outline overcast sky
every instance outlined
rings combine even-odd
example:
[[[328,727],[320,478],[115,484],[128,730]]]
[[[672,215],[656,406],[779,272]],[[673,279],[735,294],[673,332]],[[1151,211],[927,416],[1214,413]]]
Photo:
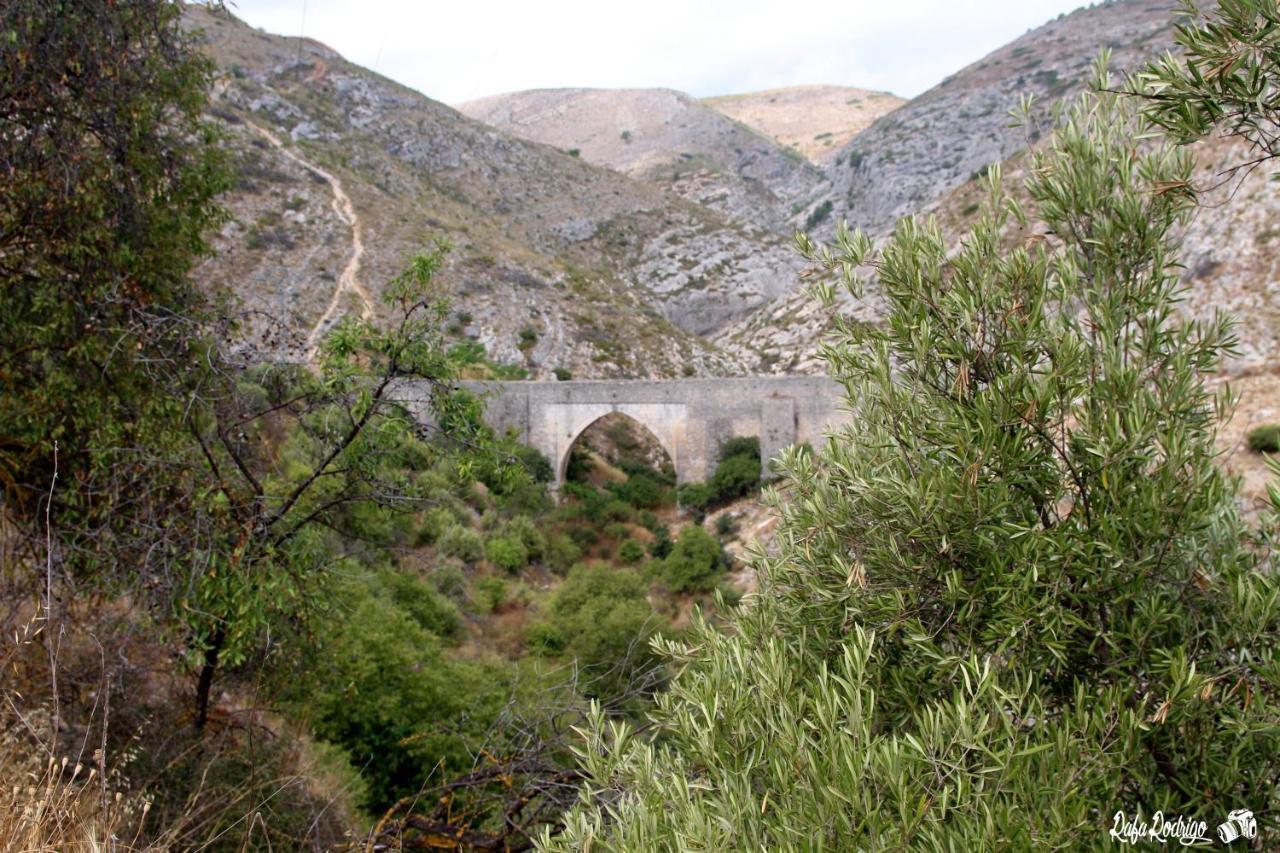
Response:
[[[908,97],[921,93],[953,72],[1045,21],[1081,5],[1080,0],[627,0],[265,0],[231,0],[233,12],[269,32],[317,38],[350,59],[448,104],[519,89],[554,87],[669,87],[703,97],[809,83],[839,84],[886,90]]]

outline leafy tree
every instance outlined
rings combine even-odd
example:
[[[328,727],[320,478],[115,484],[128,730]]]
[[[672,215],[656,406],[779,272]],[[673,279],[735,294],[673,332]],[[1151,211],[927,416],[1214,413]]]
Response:
[[[1083,95],[1027,169],[1028,211],[1005,194],[993,168],[989,206],[954,251],[933,221],[903,220],[883,250],[841,228],[833,251],[800,244],[820,265],[859,293],[858,269],[874,267],[889,308],[883,327],[841,320],[823,355],[858,417],[831,439],[821,457],[790,451],[781,466],[793,482],[772,553],[754,555],[761,589],[722,632],[702,622],[688,643],[664,646],[684,667],[658,701],[646,736],[596,717],[580,755],[592,782],[561,837],[542,839],[544,849],[969,849],[1077,848],[1102,844],[1114,811],[1182,813],[1215,823],[1243,803],[1263,815],[1279,807],[1275,756],[1280,750],[1280,588],[1273,573],[1259,570],[1234,509],[1232,484],[1215,465],[1214,431],[1226,401],[1212,397],[1201,378],[1233,344],[1227,320],[1180,320],[1175,230],[1193,206],[1188,156],[1163,144],[1133,145],[1142,130],[1131,102],[1106,93]]]
[[[752,436],[731,438],[722,445],[716,468],[709,480],[704,483],[691,483],[683,485],[679,491],[680,501],[686,507],[699,511],[733,500],[747,494],[759,486],[762,472],[759,438]]]
[[[190,417],[189,426],[205,470],[200,505],[207,507],[210,534],[189,544],[195,577],[174,604],[185,635],[188,660],[198,673],[195,724],[204,724],[213,679],[219,667],[242,664],[274,620],[302,618],[322,594],[335,533],[344,542],[408,536],[408,514],[423,508],[431,489],[412,473],[435,465],[452,466],[462,482],[482,473],[499,485],[520,472],[504,463],[480,422],[477,399],[453,393],[442,330],[448,311],[432,282],[448,248],[443,242],[419,257],[383,290],[391,321],[385,329],[363,319],[345,319],[324,339],[315,371],[268,366],[240,372],[228,366]],[[439,536],[442,551],[478,560],[484,548],[476,533],[454,524]],[[273,454],[269,435],[289,435],[284,451]],[[410,407],[433,414],[434,432],[423,426]],[[256,390],[246,394],[247,379],[256,380]],[[403,525],[390,520],[401,513]]]
[[[57,2],[14,0],[0,7],[0,334],[0,478],[8,517],[33,526],[42,525],[46,514],[57,520],[59,546],[55,569],[119,582],[171,568],[172,554],[155,552],[153,531],[186,514],[191,492],[169,448],[183,446],[182,419],[188,395],[201,384],[203,298],[187,275],[205,248],[201,235],[221,217],[214,199],[229,182],[213,137],[202,116],[212,69],[180,26],[181,7],[166,0]],[[43,529],[31,539],[43,545]]]
[[[510,536],[496,536],[489,539],[485,546],[486,555],[493,565],[510,573],[515,574],[529,563],[529,552],[520,539]]]
[[[690,523],[684,526],[669,554],[663,559],[660,570],[666,585],[674,592],[706,591],[713,588],[718,575],[725,568],[726,560],[721,544],[699,525]]]
[[[548,628],[539,630],[539,642],[546,648],[563,650],[574,657],[582,672],[581,684],[587,695],[606,701],[633,696],[654,689],[658,684],[660,666],[648,641],[658,631],[659,619],[646,599],[646,587],[640,576],[633,569],[617,569],[602,565],[574,566],[556,592],[549,611]]]
[[[282,671],[282,698],[308,720],[318,737],[342,747],[368,784],[366,806],[380,812],[404,796],[416,794],[433,775],[455,776],[472,767],[472,753],[481,745],[487,728],[498,715],[506,698],[503,685],[510,678],[496,665],[455,660],[443,654],[439,638],[399,596],[400,590],[386,588],[375,579],[356,574],[354,581],[334,590],[333,597],[344,606],[335,618],[325,620],[293,668]]]

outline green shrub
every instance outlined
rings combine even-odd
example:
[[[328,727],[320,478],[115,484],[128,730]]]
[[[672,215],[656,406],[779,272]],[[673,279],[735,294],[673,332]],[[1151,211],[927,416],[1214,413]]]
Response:
[[[457,604],[465,602],[467,578],[461,567],[455,562],[443,562],[435,567],[428,576],[428,580],[437,592]]]
[[[718,456],[718,461],[723,461],[733,457],[744,456],[759,458],[761,453],[759,437],[753,436],[735,436],[724,441],[720,446]]]
[[[601,509],[599,515],[600,519],[605,521],[630,522],[634,520],[636,513],[635,508],[625,501],[614,499],[606,502]]]
[[[613,522],[606,525],[603,529],[604,535],[615,540],[621,540],[627,538],[630,532],[630,528],[626,523],[620,522]]]
[[[493,613],[507,601],[508,591],[507,583],[500,577],[496,575],[488,575],[476,579],[473,585],[476,593],[476,603],[484,612]]]
[[[575,526],[568,529],[568,535],[572,542],[580,548],[587,548],[594,544],[599,538],[599,529],[595,527],[581,526]]]
[[[718,464],[710,484],[710,490],[715,502],[723,502],[732,500],[747,494],[759,487],[762,472],[759,455],[735,455],[726,458]]]
[[[504,535],[490,538],[486,545],[486,554],[490,562],[495,566],[514,575],[529,563],[529,554],[523,543],[519,539],[512,536]]]
[[[762,472],[761,468],[759,439],[752,436],[732,438],[722,444],[718,463],[712,476],[706,483],[689,483],[681,485],[677,491],[680,505],[700,513],[717,505],[745,495],[758,488]]]
[[[626,480],[621,483],[610,484],[610,489],[618,498],[635,507],[642,508],[651,508],[657,506],[662,502],[664,495],[664,487],[653,475],[647,472],[630,474]]]
[[[737,531],[738,527],[736,518],[731,512],[724,512],[715,519],[716,534],[722,537],[728,537],[734,535]]]
[[[668,588],[675,592],[708,591],[714,588],[718,575],[727,565],[721,544],[698,524],[687,524],[681,529],[680,534],[671,551],[663,561],[662,577]]]
[[[557,367],[552,371],[557,381],[568,381],[572,379],[572,372],[567,368],[561,367]]]
[[[645,549],[640,543],[633,539],[626,539],[619,546],[617,552],[618,559],[624,564],[635,564],[645,556]]]
[[[435,636],[400,606],[353,583],[346,606],[335,611],[335,617],[318,625],[320,632],[284,686],[284,698],[306,718],[319,739],[343,747],[368,784],[366,807],[378,814],[403,796],[416,793],[433,772],[458,773],[469,768],[471,739],[481,737],[503,707],[503,684],[509,677],[502,668],[455,660],[443,654]]]
[[[536,561],[543,559],[546,547],[546,537],[539,525],[526,515],[517,515],[508,520],[501,528],[503,535],[518,539],[528,553],[529,560]]]
[[[649,547],[649,553],[656,560],[661,560],[670,554],[674,544],[671,538],[669,530],[665,525],[660,525],[653,531],[654,538]]]
[[[833,203],[829,198],[814,208],[814,209],[807,218],[803,230],[807,231],[811,230],[829,218],[833,209]]]
[[[655,687],[654,671],[660,665],[648,641],[657,632],[660,621],[647,601],[645,584],[635,570],[582,565],[574,567],[556,592],[550,608],[548,621],[557,636],[562,639],[565,651],[575,657],[583,674],[583,691],[586,695],[606,701]]]
[[[498,496],[498,504],[504,512],[510,515],[521,514],[531,516],[537,516],[545,513],[552,506],[545,484],[532,480],[528,480],[509,487],[504,493]]]
[[[556,532],[548,535],[545,553],[545,563],[549,569],[558,574],[564,574],[581,558],[582,552],[578,545],[568,536],[562,532]]]
[[[420,578],[402,570],[391,569],[380,572],[380,580],[390,599],[419,625],[436,636],[450,640],[459,640],[463,631],[462,617],[456,604]]]
[[[1247,442],[1250,449],[1256,452],[1271,453],[1280,452],[1280,425],[1271,424],[1258,427],[1249,431],[1247,435]]]
[[[444,507],[434,507],[426,512],[417,530],[415,540],[418,544],[427,545],[436,543],[445,531],[457,521],[454,514]]]
[[[556,627],[548,622],[538,622],[530,626],[526,632],[525,641],[526,648],[533,654],[556,656],[562,653],[565,647],[565,642],[564,638]]]
[[[679,486],[677,492],[679,504],[683,507],[703,512],[712,502],[715,496],[710,483],[687,483]]]
[[[531,327],[525,327],[520,330],[519,334],[520,348],[525,350],[530,349],[535,345],[538,339],[538,334],[536,330]]]
[[[455,557],[467,563],[476,563],[484,557],[484,543],[479,533],[472,529],[457,523],[453,523],[446,528],[439,538],[438,545],[440,551],[449,556]]]
[[[543,453],[535,448],[525,445],[517,445],[515,452],[523,466],[536,483],[548,483],[553,479],[554,471],[552,464]]]

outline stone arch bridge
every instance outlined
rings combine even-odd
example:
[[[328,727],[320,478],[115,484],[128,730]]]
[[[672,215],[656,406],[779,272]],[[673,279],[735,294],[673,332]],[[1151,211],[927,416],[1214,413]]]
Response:
[[[543,452],[553,465],[556,489],[563,483],[571,447],[586,429],[605,415],[618,412],[636,421],[654,435],[670,457],[679,483],[703,481],[713,472],[722,441],[735,436],[758,436],[764,463],[791,444],[809,442],[817,448],[825,429],[848,418],[839,406],[839,385],[825,377],[782,377],[662,380],[596,380],[553,382],[463,382],[463,386],[485,398],[487,424],[500,431],[513,430],[519,440]]]

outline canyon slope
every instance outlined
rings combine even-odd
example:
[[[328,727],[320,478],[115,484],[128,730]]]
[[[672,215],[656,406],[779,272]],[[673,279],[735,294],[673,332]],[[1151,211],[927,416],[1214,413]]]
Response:
[[[455,246],[445,277],[455,311],[454,332],[483,344],[490,358],[546,378],[558,369],[580,376],[718,375],[743,372],[744,366],[719,352],[703,337],[794,287],[800,265],[785,237],[545,145],[519,140],[349,62],[317,41],[268,35],[223,12],[192,6],[186,14],[222,71],[211,109],[233,151],[239,181],[226,200],[231,216],[200,274],[240,298],[253,346],[304,349],[308,335],[349,311],[381,313],[380,290],[414,254],[443,236]],[[359,244],[359,269],[349,268]]]
[[[854,137],[880,118],[907,102],[891,93],[844,86],[805,85],[756,92],[707,98],[702,102],[721,113],[800,153],[812,162],[825,169],[831,166],[843,148]]]
[[[821,180],[821,172],[799,154],[686,94],[666,89],[555,89],[514,92],[471,101],[458,106],[463,113],[509,134],[576,153],[583,159],[666,189],[739,220],[772,230],[783,230],[795,207],[807,202]]]

